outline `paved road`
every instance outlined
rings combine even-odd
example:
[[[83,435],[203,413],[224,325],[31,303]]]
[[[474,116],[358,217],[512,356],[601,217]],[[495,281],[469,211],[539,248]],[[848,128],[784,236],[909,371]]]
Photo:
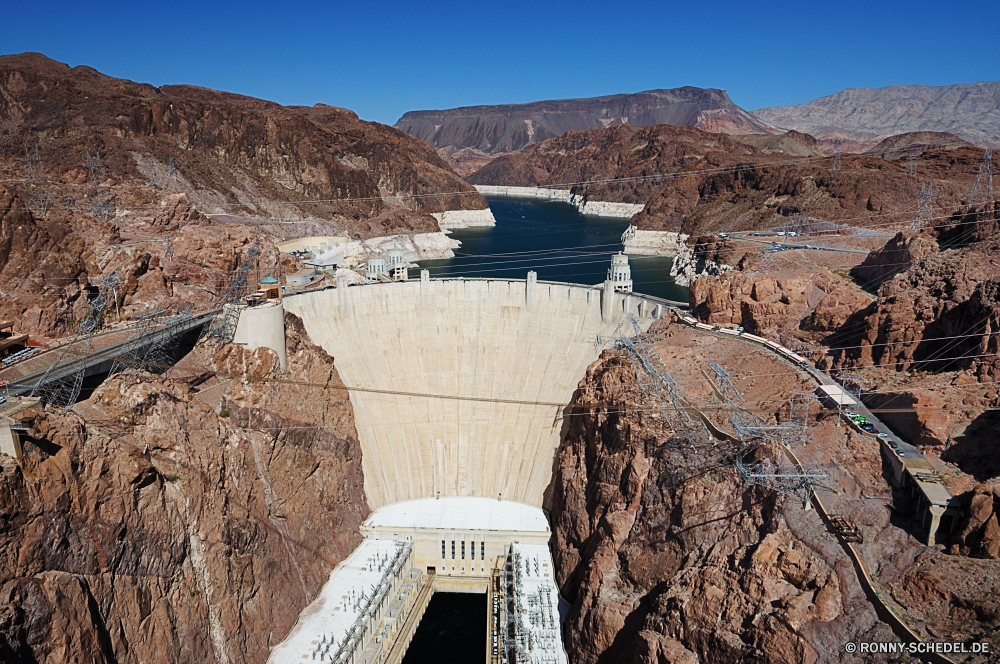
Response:
[[[871,252],[867,250],[851,249],[802,243],[797,240],[791,243],[788,242],[788,236],[776,236],[770,239],[761,239],[749,237],[747,232],[739,232],[730,234],[731,238],[740,240],[765,244],[773,247],[776,243],[781,245],[773,248],[781,250],[806,249],[866,255]]]

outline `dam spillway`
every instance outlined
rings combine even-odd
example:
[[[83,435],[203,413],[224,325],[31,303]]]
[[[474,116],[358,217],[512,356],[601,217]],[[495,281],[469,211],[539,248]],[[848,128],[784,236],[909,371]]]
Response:
[[[424,272],[420,281],[333,288],[286,297],[285,308],[301,317],[311,339],[331,354],[350,395],[362,449],[366,496],[372,509],[403,501],[440,496],[476,496],[512,500],[540,507],[551,475],[554,454],[559,443],[562,410],[601,349],[597,335],[612,336],[630,316],[636,316],[644,330],[660,312],[660,306],[638,296],[614,292],[607,283],[603,287],[537,282],[530,272],[527,280],[430,280]]]

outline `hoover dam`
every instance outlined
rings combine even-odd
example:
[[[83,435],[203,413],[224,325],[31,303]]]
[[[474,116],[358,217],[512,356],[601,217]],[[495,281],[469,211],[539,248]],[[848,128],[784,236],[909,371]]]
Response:
[[[303,611],[291,632],[272,652],[269,661],[400,662],[433,591],[483,593],[488,607],[486,662],[567,662],[560,635],[554,565],[548,545],[552,533],[542,507],[563,425],[562,413],[587,369],[605,347],[598,339],[632,328],[630,317],[644,330],[666,311],[662,302],[616,290],[614,281],[595,286],[538,281],[533,271],[523,280],[431,280],[425,269],[418,280],[350,287],[341,279],[337,287],[285,297],[284,308],[301,318],[311,338],[334,357],[354,410],[362,449],[365,493],[373,512],[362,526],[363,544],[334,570],[319,597]]]
[[[474,496],[516,501],[540,507],[550,478],[553,454],[559,443],[562,410],[588,367],[599,355],[598,335],[611,336],[628,315],[637,316],[646,328],[661,309],[649,300],[605,288],[538,282],[532,272],[526,280],[422,280],[365,287],[335,288],[286,298],[285,308],[301,317],[312,339],[334,357],[356,414],[363,455],[366,497],[372,509],[397,502],[431,497]]]

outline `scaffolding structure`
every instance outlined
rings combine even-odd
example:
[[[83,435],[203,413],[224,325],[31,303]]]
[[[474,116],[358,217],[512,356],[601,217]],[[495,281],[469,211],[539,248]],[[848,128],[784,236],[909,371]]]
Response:
[[[805,508],[809,507],[812,494],[819,488],[835,491],[828,474],[817,466],[776,462],[769,459],[749,463],[745,458],[756,451],[763,442],[779,442],[787,449],[804,434],[808,420],[808,409],[812,397],[801,391],[792,392],[788,423],[772,426],[765,425],[750,409],[741,393],[732,382],[730,374],[719,364],[713,361],[709,364],[717,378],[716,383],[723,401],[730,411],[730,422],[740,439],[746,446],[744,452],[735,456],[733,460],[734,467],[747,484],[762,486],[801,499]]]
[[[172,353],[170,344],[177,335],[180,328],[184,327],[193,314],[189,311],[161,320],[165,310],[161,309],[136,317],[137,325],[120,354],[116,356],[109,375],[123,374],[123,385],[126,389],[139,374],[156,372],[170,366]]]
[[[116,271],[103,278],[98,295],[89,302],[90,312],[80,324],[73,340],[67,344],[55,362],[51,364],[33,388],[30,396],[40,398],[43,402],[67,411],[75,404],[81,390],[87,363],[93,347],[93,336],[103,320],[106,309],[114,303],[114,292],[120,281],[120,275]]]
[[[713,360],[709,365],[715,374],[718,391],[729,411],[731,425],[739,438],[745,445],[757,440],[777,440],[787,448],[798,441],[806,429],[808,418],[808,411],[812,396],[803,391],[794,391],[791,397],[789,419],[786,423],[778,425],[769,425],[762,422],[750,408],[743,397],[742,393],[735,387],[727,370]]]
[[[977,178],[970,192],[967,207],[972,208],[973,206],[984,205],[994,201],[993,173],[992,164],[992,148],[987,148],[980,166]]]
[[[812,495],[817,488],[837,492],[827,473],[816,465],[778,464],[768,459],[758,462],[747,462],[742,455],[734,458],[734,465],[746,484],[762,486],[775,491],[800,498],[804,506],[808,508]]]
[[[246,292],[248,275],[254,266],[252,259],[260,254],[260,243],[255,243],[247,252],[228,288],[216,306],[217,313],[203,329],[201,339],[216,339],[223,343],[230,343],[234,335],[239,321],[240,311],[238,304]]]

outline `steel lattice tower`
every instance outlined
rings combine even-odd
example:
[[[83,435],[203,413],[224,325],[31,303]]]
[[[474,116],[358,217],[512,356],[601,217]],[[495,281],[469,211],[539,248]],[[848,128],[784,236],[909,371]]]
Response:
[[[918,196],[918,206],[917,213],[911,223],[911,230],[918,231],[922,228],[930,224],[933,219],[933,192],[931,182],[921,184],[921,190]]]
[[[231,341],[238,325],[240,309],[236,306],[245,293],[248,273],[254,268],[251,259],[260,254],[259,243],[255,243],[248,251],[245,258],[240,264],[236,274],[227,290],[216,306],[218,312],[203,329],[201,338],[215,338],[227,344]]]
[[[978,205],[994,202],[993,174],[992,165],[992,149],[987,148],[984,155],[976,180],[970,192],[968,203],[969,208]]]
[[[46,371],[32,389],[31,396],[41,398],[43,402],[51,404],[67,412],[75,403],[81,390],[88,359],[92,351],[94,334],[102,322],[105,310],[113,303],[113,291],[120,282],[119,273],[115,272],[103,278],[99,295],[88,303],[91,310],[85,319],[81,322],[73,341],[66,346],[58,358]]]

